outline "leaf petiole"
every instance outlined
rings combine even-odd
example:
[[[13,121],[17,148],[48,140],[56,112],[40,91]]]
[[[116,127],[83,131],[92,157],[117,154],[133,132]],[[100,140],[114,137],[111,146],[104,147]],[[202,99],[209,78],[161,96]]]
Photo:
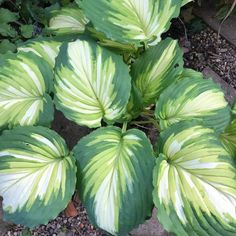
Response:
[[[128,122],[124,122],[122,128],[122,133],[125,133],[127,129],[127,126]]]

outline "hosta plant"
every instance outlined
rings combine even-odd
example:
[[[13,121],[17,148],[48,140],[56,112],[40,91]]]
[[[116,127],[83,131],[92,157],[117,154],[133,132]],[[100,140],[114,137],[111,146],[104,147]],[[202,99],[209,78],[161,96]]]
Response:
[[[94,225],[113,235],[126,235],[150,216],[155,203],[157,210],[157,217],[165,229],[177,235],[236,235],[236,159],[235,106],[231,108],[224,98],[224,94],[220,87],[211,80],[205,80],[201,73],[183,67],[183,53],[176,40],[169,38],[162,39],[162,34],[168,30],[171,19],[178,16],[182,5],[189,1],[173,0],[162,1],[158,0],[99,0],[95,3],[91,0],[76,0],[78,6],[73,5],[52,12],[47,29],[53,36],[29,41],[19,47],[17,54],[6,54],[0,61],[0,194],[3,198],[4,219],[33,228],[54,218],[67,206],[76,190],[87,211],[89,218]],[[97,129],[81,139],[73,149],[69,150],[64,140],[50,128],[54,115],[54,106],[68,119],[79,125]],[[158,132],[157,143],[152,146],[147,134],[136,128],[145,124]]]

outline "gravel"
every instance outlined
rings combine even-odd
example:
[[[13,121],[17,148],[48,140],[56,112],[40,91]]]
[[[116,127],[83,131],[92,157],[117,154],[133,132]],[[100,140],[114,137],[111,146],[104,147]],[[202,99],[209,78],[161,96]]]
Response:
[[[188,41],[190,42],[189,46],[186,51],[185,56],[185,66],[192,68],[199,71],[203,71],[205,67],[209,67],[215,71],[220,77],[234,88],[236,88],[236,49],[232,46],[224,39],[221,37],[218,39],[217,33],[207,27],[203,30],[197,34],[189,35]]]
[[[47,225],[41,225],[37,227],[32,230],[27,229],[24,227],[20,225],[16,225],[11,228],[4,236],[31,236],[29,235],[36,236],[105,236],[106,234],[102,231],[98,229],[97,229],[89,222],[88,217],[86,211],[82,205],[81,203],[77,204],[75,203],[77,209],[79,213],[79,215],[75,217],[67,217],[62,213],[54,220],[50,221]],[[28,233],[30,234],[25,234]]]
[[[234,88],[236,88],[236,47],[232,45],[225,39],[221,36],[218,38],[217,32],[214,31],[198,18],[195,18],[195,23],[183,23],[183,21],[178,18],[172,22],[172,27],[163,37],[171,37],[175,39],[179,39],[180,43],[184,50],[184,55],[185,67],[191,68],[201,72],[207,67],[209,67],[219,75],[223,80],[229,84]]]

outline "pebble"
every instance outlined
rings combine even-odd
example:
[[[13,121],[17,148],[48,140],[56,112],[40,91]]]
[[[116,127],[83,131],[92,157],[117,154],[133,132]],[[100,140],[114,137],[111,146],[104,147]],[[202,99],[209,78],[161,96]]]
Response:
[[[220,37],[218,41],[217,34],[213,30],[208,27],[196,34],[189,35],[188,39],[191,43],[191,47],[189,51],[184,54],[185,62],[185,66],[196,70],[201,71],[206,67],[209,67],[222,77],[221,78],[233,87],[236,88],[236,48],[229,44],[224,38]]]
[[[30,231],[32,235],[33,236],[94,236],[105,236],[106,234],[101,230],[97,229],[92,225],[90,223],[88,219],[86,211],[82,205],[81,202],[77,207],[78,213],[79,211],[79,216],[72,218],[71,216],[70,218],[66,217],[63,213],[59,215],[56,219],[51,221],[46,225],[41,225]],[[16,225],[13,229],[8,231],[4,236],[20,236],[22,231],[26,229],[20,225]]]

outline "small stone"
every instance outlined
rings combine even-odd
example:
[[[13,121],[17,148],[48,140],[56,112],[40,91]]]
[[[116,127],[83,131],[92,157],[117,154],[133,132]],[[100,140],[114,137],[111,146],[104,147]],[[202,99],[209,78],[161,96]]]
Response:
[[[82,229],[84,228],[84,224],[82,223],[78,226]]]
[[[71,231],[70,231],[66,233],[66,236],[73,236],[75,234]]]

